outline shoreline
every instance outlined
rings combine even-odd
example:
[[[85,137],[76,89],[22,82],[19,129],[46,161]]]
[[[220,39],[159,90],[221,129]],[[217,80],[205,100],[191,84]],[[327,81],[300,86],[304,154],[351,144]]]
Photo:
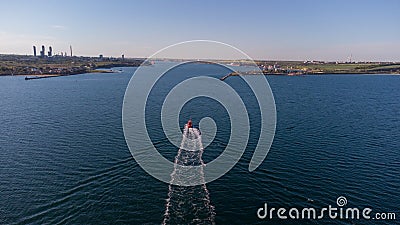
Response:
[[[368,73],[364,72],[354,73],[345,72],[337,73],[301,73],[297,74],[283,73],[263,73],[265,72],[260,73],[252,72],[253,73],[245,72],[242,73],[238,72],[232,72],[228,74],[221,77],[220,80],[223,81],[228,78],[230,77],[241,76],[261,76],[259,75],[268,76],[276,76],[287,77],[316,76],[327,76],[344,75],[348,76],[357,75],[381,76],[387,75],[394,76],[400,76],[400,73]]]
[[[59,76],[80,74],[97,72],[98,73],[105,73],[114,72],[113,70],[109,71],[108,69],[118,67],[138,67],[144,63],[144,59],[118,58],[107,58],[85,57],[72,56],[72,57],[59,56],[45,57],[26,56],[16,55],[0,55],[0,76],[13,76],[17,75],[32,76]]]
[[[2,76],[16,76],[35,77],[52,77],[67,76],[84,74],[97,73],[119,73],[122,71],[118,70],[104,70],[104,69],[108,69],[103,67],[102,68],[102,69],[97,69],[85,71],[78,71],[70,73],[60,73],[42,74],[0,74],[0,78]],[[136,67],[134,66],[125,66],[128,67]],[[115,68],[117,68],[116,66]]]

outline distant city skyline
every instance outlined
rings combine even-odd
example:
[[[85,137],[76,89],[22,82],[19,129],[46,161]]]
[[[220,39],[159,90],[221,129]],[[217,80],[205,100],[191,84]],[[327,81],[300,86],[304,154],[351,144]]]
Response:
[[[254,59],[277,60],[304,60],[347,61],[351,55],[352,61],[400,61],[400,1],[395,0],[373,1],[345,1],[341,0],[331,1],[315,1],[311,0],[295,1],[132,1],[40,1],[2,1],[0,5],[3,10],[0,16],[0,54],[12,54],[33,55],[33,46],[40,50],[41,46],[52,46],[51,54],[70,53],[70,46],[74,47],[74,55],[87,56],[122,57],[147,57],[162,48],[179,42],[199,39],[220,41],[234,46],[242,50]]]

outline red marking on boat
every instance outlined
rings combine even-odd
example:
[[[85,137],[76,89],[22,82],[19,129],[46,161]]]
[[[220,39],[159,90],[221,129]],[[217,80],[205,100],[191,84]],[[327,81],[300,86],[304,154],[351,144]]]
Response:
[[[189,120],[188,120],[187,124],[186,124],[188,128],[192,128],[192,123],[191,119]]]

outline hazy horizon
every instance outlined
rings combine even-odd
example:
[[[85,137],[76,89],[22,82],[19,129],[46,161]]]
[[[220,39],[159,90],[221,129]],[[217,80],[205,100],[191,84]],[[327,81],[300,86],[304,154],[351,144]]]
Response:
[[[33,44],[39,49],[41,45],[53,46],[53,53],[68,52],[71,44],[75,56],[97,56],[101,54],[107,57],[119,57],[123,54],[130,58],[146,58],[162,48],[179,42],[199,39],[220,41],[234,46],[244,51],[251,57],[258,60],[302,61],[307,60],[334,61],[348,61],[349,57],[354,61],[400,61],[400,38],[399,20],[400,2],[391,0],[381,1],[340,1],[327,2],[309,1],[256,1],[248,2],[212,1],[192,2],[168,1],[107,2],[89,1],[80,2],[76,1],[59,2],[49,1],[17,1],[0,3],[4,11],[1,15],[0,54],[9,54],[32,55]]]

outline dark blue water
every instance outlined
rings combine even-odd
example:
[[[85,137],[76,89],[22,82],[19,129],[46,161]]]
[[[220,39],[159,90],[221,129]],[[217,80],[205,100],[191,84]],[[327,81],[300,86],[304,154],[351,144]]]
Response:
[[[332,75],[333,76],[267,77],[275,97],[278,115],[277,129],[273,145],[264,163],[255,171],[251,173],[247,170],[257,140],[259,129],[257,125],[259,109],[248,90],[239,77],[230,77],[225,81],[234,87],[244,97],[252,126],[248,148],[239,163],[223,177],[207,185],[210,202],[214,210],[216,224],[252,224],[256,223],[277,224],[315,224],[319,223],[342,224],[374,224],[378,221],[354,220],[259,220],[256,215],[257,210],[265,203],[275,207],[323,207],[336,204],[336,198],[341,195],[346,196],[350,207],[371,207],[374,212],[396,212],[399,218],[400,190],[400,76]],[[123,68],[124,72],[115,74],[91,74],[26,81],[21,77],[0,77],[0,224],[159,224],[163,222],[169,190],[169,186],[153,178],[142,170],[133,159],[125,142],[121,120],[121,108],[125,89],[133,72],[134,68]],[[196,99],[184,106],[180,119],[183,128],[186,114],[191,114],[196,124],[204,116],[212,116],[218,125],[217,138],[204,151],[204,162],[214,159],[224,147],[229,136],[229,128],[226,113],[218,103],[208,99]],[[157,148],[166,157],[173,161],[178,149],[172,147],[157,126],[159,117],[145,121],[154,127],[149,133]],[[216,76],[226,69],[209,66],[200,68],[205,75]],[[179,82],[187,74],[183,69],[181,73],[159,81],[166,84]],[[159,92],[152,93],[155,102],[167,91],[168,85],[160,85]],[[195,193],[184,192],[182,199],[196,199]],[[395,224],[397,221],[380,221],[379,224]]]

